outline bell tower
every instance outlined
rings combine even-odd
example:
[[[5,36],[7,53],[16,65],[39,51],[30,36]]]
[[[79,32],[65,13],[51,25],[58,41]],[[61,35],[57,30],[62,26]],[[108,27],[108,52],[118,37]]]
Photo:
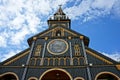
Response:
[[[63,11],[61,7],[61,5],[60,5],[58,10],[57,11],[53,16],[49,18],[48,23],[49,28],[57,27],[61,26],[59,27],[64,27],[70,29],[70,23],[71,21],[67,15],[66,17],[66,15]]]

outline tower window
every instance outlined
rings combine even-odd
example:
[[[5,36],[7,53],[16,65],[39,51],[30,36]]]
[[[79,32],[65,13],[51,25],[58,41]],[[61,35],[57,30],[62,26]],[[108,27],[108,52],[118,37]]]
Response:
[[[56,32],[56,36],[61,36],[61,31],[59,30],[57,31]]]

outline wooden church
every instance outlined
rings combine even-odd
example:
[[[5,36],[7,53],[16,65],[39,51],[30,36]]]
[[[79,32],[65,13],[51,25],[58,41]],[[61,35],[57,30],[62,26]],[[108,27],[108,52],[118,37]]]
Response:
[[[0,80],[120,80],[120,63],[119,63],[104,55],[90,48],[89,47],[89,38],[86,36],[77,32],[72,30],[71,27],[71,20],[66,15],[63,11],[61,7],[59,7],[59,8],[55,14],[46,22],[48,22],[48,26],[49,28],[42,32],[33,36],[28,39],[29,48],[6,60],[0,63]]]

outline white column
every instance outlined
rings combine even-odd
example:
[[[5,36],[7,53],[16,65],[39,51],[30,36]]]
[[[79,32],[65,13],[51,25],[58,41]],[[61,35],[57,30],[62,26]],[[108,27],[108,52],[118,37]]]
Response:
[[[72,53],[71,41],[70,43],[69,41],[70,53],[70,65],[73,65]]]
[[[46,43],[45,41],[43,50],[42,55],[42,56],[41,60],[40,65],[43,65],[44,57],[45,53]]]
[[[25,78],[27,71],[29,63],[33,50],[35,43],[36,38],[34,38],[32,44],[29,55],[28,56],[27,61],[25,65],[25,68],[23,73],[22,78],[21,80],[25,80]]]
[[[84,53],[85,61],[85,62],[87,66],[87,70],[88,76],[88,80],[92,80],[91,77],[90,69],[89,69],[87,56],[85,49],[85,48],[84,44],[83,39],[81,39],[83,52]]]

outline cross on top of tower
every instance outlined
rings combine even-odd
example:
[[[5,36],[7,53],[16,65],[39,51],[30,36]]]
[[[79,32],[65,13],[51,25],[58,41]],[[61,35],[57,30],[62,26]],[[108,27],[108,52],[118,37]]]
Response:
[[[70,28],[70,20],[68,16],[66,16],[66,15],[63,11],[61,7],[63,5],[59,5],[59,7],[55,14],[51,17],[50,18],[48,21],[49,28],[60,26],[61,25],[59,24],[64,25],[65,28]]]

